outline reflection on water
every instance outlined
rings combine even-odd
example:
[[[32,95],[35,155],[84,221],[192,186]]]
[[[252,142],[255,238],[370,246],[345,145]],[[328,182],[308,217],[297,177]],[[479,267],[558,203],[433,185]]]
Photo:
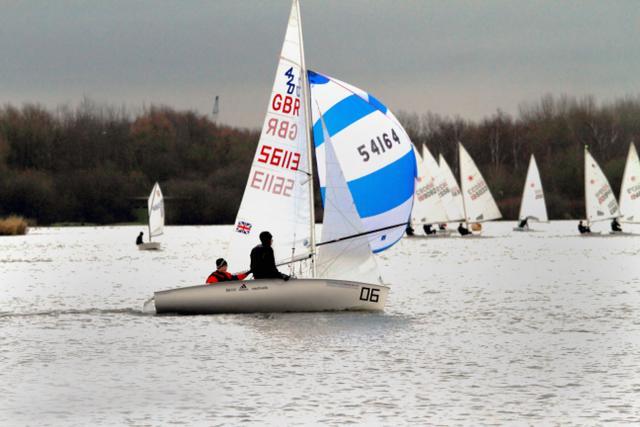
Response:
[[[165,251],[152,253],[137,250],[133,243],[139,227],[34,229],[28,236],[0,239],[0,404],[0,425],[140,425],[177,424],[192,425],[405,424],[565,424],[640,423],[640,264],[640,237],[577,238],[573,221],[536,225],[543,233],[511,233],[512,223],[488,224],[485,231],[492,239],[407,239],[379,257],[385,280],[392,286],[385,313],[303,313],[201,316],[152,316],[142,306],[158,290],[201,283],[214,267],[214,259],[225,255],[228,227],[169,227],[161,240]]]

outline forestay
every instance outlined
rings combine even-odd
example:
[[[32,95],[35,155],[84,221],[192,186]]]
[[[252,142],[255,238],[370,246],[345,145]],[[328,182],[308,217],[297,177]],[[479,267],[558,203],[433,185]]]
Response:
[[[412,215],[412,224],[427,224],[446,223],[448,220],[447,215],[439,194],[439,189],[446,187],[446,183],[441,174],[437,163],[425,145],[422,145],[422,156],[417,156],[418,174],[416,182],[415,199]]]
[[[501,214],[497,205],[491,194],[487,184],[475,163],[461,143],[459,143],[460,169],[460,179],[462,188],[463,204],[465,211],[466,221],[470,223],[477,223],[501,218]]]
[[[365,229],[360,218],[336,155],[331,141],[321,116],[320,116],[325,142],[325,168],[326,174],[323,224],[321,238],[318,248],[317,265],[317,277],[372,283],[382,283],[378,267],[371,250],[368,237],[365,233]]]
[[[303,50],[298,3],[294,1],[292,7],[274,83],[264,123],[239,210],[235,221],[230,247],[231,268],[236,271],[248,267],[251,248],[259,243],[258,234],[263,231],[271,231],[276,261],[302,257],[310,253],[310,191],[308,183],[310,170],[308,166],[303,81],[301,73],[303,66]]]
[[[464,210],[461,190],[454,175],[442,154],[439,154],[439,166],[445,180],[447,187],[440,194],[442,201],[447,213],[448,220],[452,222],[464,220]]]
[[[548,218],[541,180],[537,164],[533,155],[531,155],[530,161],[524,187],[519,217],[520,220],[527,218],[543,222],[547,222]]]
[[[150,237],[156,237],[162,235],[163,233],[165,222],[164,201],[162,192],[158,183],[156,181],[148,199],[149,234]]]
[[[623,222],[634,223],[640,223],[640,161],[634,144],[631,143],[629,149],[620,191],[620,210]]]
[[[615,218],[620,216],[620,211],[614,194],[606,177],[595,160],[589,152],[585,145],[584,168],[585,190],[585,203],[587,219],[590,222],[595,222]]]
[[[371,95],[353,86],[324,75],[308,71],[313,103],[318,105],[319,111],[313,110],[313,131],[320,184],[324,200],[324,188],[326,184],[325,151],[325,142],[319,117],[322,113],[339,162],[365,230],[372,232],[369,238],[373,252],[379,252],[391,246],[401,238],[411,214],[416,176],[416,162],[410,139],[393,114],[379,101]],[[379,232],[372,231],[386,229]]]

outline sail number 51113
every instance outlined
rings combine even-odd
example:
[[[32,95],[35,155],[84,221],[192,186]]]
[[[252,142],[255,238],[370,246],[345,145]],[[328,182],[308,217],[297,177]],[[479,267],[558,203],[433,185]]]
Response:
[[[357,150],[365,163],[370,160],[372,154],[380,155],[400,144],[400,139],[394,128],[388,133],[386,132],[381,135],[371,139],[368,144],[363,144],[357,147]],[[398,145],[393,145],[395,141]]]

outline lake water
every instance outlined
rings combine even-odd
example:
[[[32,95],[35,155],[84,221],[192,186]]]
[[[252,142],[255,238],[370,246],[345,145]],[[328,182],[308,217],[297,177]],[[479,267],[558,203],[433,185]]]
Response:
[[[575,221],[536,225],[540,233],[512,233],[513,222],[486,224],[484,239],[405,239],[378,257],[385,279],[392,287],[384,314],[340,313],[191,316],[155,316],[142,313],[142,304],[157,290],[201,283],[213,268],[215,258],[225,255],[228,227],[168,227],[161,240],[166,250],[154,253],[137,251],[133,243],[140,227],[35,228],[26,236],[0,237],[0,425],[301,425],[306,424],[355,425],[587,425],[640,423],[640,237],[577,237]]]

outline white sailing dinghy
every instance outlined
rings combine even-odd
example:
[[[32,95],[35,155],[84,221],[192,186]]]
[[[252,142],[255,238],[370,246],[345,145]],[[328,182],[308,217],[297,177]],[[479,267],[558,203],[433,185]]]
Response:
[[[165,222],[164,203],[162,192],[158,183],[156,181],[148,199],[148,231],[149,241],[136,246],[141,250],[159,250],[161,247],[160,242],[151,240],[163,234]]]
[[[414,199],[414,204],[411,221],[414,226],[421,225],[429,225],[433,226],[434,234],[425,234],[426,237],[442,237],[450,235],[450,230],[442,230],[438,233],[437,226],[449,222],[446,210],[441,197],[441,193],[448,190],[446,180],[433,156],[425,145],[422,145],[422,156],[417,155],[417,160],[418,174]]]
[[[258,243],[258,233],[269,230],[274,237],[273,246],[276,257],[283,257],[279,265],[288,264],[290,273],[307,278],[247,280],[189,287],[157,292],[153,297],[156,313],[202,314],[223,313],[331,311],[340,310],[380,311],[384,309],[389,288],[382,284],[373,253],[384,241],[396,239],[398,227],[404,231],[411,208],[410,201],[402,224],[388,224],[396,217],[390,216],[367,223],[358,205],[357,194],[349,181],[354,169],[345,167],[344,152],[350,147],[340,146],[331,133],[332,121],[326,123],[318,105],[320,142],[315,128],[316,146],[322,143],[322,156],[317,156],[324,196],[325,214],[321,242],[315,242],[313,198],[313,167],[311,147],[311,112],[309,82],[305,68],[299,2],[294,0],[270,101],[262,132],[233,231],[229,266],[233,270],[248,265],[250,249]],[[398,174],[387,174],[385,178],[402,187],[409,185],[413,194],[415,170],[407,182],[398,182]],[[376,126],[360,129],[364,134],[374,132],[370,137],[375,138]],[[403,140],[403,146],[411,143]]]
[[[456,226],[458,222],[465,221],[462,194],[454,174],[442,154],[439,154],[439,166],[446,183],[446,188],[442,188],[439,194],[446,210],[449,222]]]
[[[548,218],[543,189],[539,172],[534,155],[531,155],[530,161],[524,185],[523,193],[519,215],[519,221],[527,220],[531,220],[539,222],[548,222]],[[530,229],[528,225],[522,227],[518,226],[512,229],[515,231],[535,231]]]
[[[621,216],[619,207],[616,198],[606,177],[597,163],[588,150],[587,146],[585,146],[584,153],[584,176],[585,198],[585,205],[587,224],[589,226],[593,223],[619,218]],[[581,236],[588,237],[601,234],[600,232],[581,233]]]
[[[622,181],[619,198],[620,203],[621,221],[625,223],[636,224],[640,223],[640,161],[634,144],[631,143],[629,149]]]
[[[469,224],[476,224],[501,218],[502,216],[485,180],[471,157],[461,143],[459,143],[460,179],[462,190],[464,215],[467,228],[472,231],[473,227],[469,228]],[[472,234],[463,237],[474,236]]]

